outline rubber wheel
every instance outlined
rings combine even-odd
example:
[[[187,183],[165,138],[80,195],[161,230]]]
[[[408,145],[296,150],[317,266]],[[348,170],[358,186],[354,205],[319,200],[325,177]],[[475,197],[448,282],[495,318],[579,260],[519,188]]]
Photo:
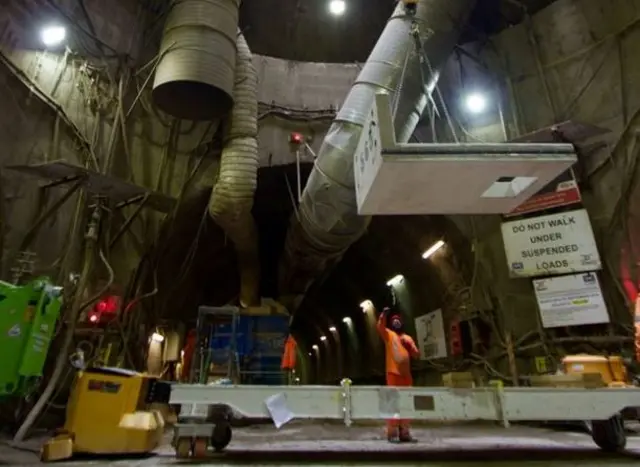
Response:
[[[177,458],[182,459],[189,458],[191,455],[192,446],[192,442],[190,438],[181,438],[177,440],[175,448]]]
[[[222,424],[217,424],[213,430],[211,440],[211,445],[216,452],[221,452],[227,447],[230,442],[232,438],[232,431],[231,426],[227,423],[220,423]]]
[[[197,459],[201,459],[207,457],[208,451],[208,439],[204,438],[196,438],[193,445],[193,457]]]
[[[597,446],[606,452],[618,452],[624,450],[627,439],[625,431],[623,418],[619,415],[616,415],[608,420],[592,421],[591,424],[591,429],[592,437]]]

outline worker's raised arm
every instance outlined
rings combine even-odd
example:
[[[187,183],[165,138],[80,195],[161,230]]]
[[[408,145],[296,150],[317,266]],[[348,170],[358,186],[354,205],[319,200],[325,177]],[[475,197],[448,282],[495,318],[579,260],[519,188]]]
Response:
[[[388,338],[388,334],[386,325],[386,321],[387,309],[385,308],[380,314],[377,321],[376,328],[382,339],[386,341]]]

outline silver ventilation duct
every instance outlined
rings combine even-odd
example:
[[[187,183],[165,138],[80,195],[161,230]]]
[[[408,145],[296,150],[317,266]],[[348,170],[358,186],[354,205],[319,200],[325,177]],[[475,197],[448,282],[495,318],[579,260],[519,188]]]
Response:
[[[259,304],[259,288],[260,270],[257,229],[252,214],[252,210],[257,181],[259,162],[257,136],[258,132],[257,111],[257,74],[252,61],[252,55],[243,35],[237,32],[237,44],[236,77],[233,92],[235,104],[231,111],[228,128],[221,157],[221,162],[218,179],[213,189],[209,205],[209,213],[216,222],[225,232],[233,243],[236,251],[241,279],[240,302],[244,307]]]
[[[173,0],[167,19],[161,44],[159,59],[154,81],[152,95],[155,104],[166,113],[177,118],[192,120],[214,120],[227,114],[233,105],[232,95],[234,83],[236,52],[236,33],[238,22],[240,0]]]
[[[415,51],[415,43],[411,33],[412,19],[406,15],[400,1],[326,136],[303,194],[297,217],[293,217],[286,241],[284,254],[280,267],[280,291],[282,298],[295,308],[312,282],[339,260],[346,250],[365,233],[370,218],[357,215],[353,168],[353,159],[364,121],[377,91],[388,91],[393,99],[401,86],[395,117],[395,128],[398,142],[406,142],[413,132],[426,105],[428,96],[437,82],[439,68],[446,62],[475,3],[473,0],[419,0],[415,21],[419,26],[420,39],[434,74],[425,69],[424,73],[427,83],[422,84],[419,61],[420,56]],[[295,298],[290,304],[288,298]]]

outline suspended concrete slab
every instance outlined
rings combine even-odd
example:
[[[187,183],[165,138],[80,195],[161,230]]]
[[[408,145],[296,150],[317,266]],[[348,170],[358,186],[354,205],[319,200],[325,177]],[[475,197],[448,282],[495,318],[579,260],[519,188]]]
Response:
[[[517,207],[574,164],[577,160],[574,145],[566,143],[456,143],[432,144],[400,143],[396,142],[388,93],[377,94],[364,126],[360,142],[354,157],[354,169],[358,214],[367,215],[485,214],[506,214]]]

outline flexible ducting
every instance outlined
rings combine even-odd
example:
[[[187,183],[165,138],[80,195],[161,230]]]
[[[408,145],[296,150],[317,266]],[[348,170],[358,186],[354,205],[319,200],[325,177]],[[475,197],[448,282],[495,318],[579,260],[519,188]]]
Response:
[[[313,281],[338,260],[349,247],[365,233],[370,218],[357,215],[353,168],[353,158],[367,113],[374,100],[375,93],[382,90],[390,93],[393,100],[401,85],[402,90],[396,103],[395,126],[397,141],[406,142],[412,134],[427,103],[428,95],[434,88],[438,77],[438,70],[448,58],[475,3],[471,0],[420,0],[415,19],[419,26],[420,39],[433,73],[427,68],[423,73],[427,81],[423,86],[419,61],[420,55],[415,52],[415,43],[410,33],[412,21],[405,13],[402,2],[399,3],[326,136],[303,194],[297,217],[292,218],[280,267],[280,297],[293,307],[298,305],[301,297]]]
[[[173,0],[167,19],[161,44],[159,58],[154,80],[152,95],[155,104],[166,113],[177,118],[192,120],[214,120],[226,115],[233,105],[233,94],[236,54],[236,33],[238,22],[240,0]]]
[[[218,180],[214,187],[209,205],[209,212],[218,225],[222,227],[234,245],[237,255],[241,279],[240,303],[245,306],[254,305],[259,302],[259,280],[260,274],[257,230],[252,214],[254,196],[257,185],[257,175],[259,164],[257,137],[258,132],[257,113],[257,73],[253,65],[251,52],[242,34],[237,32],[237,52],[235,85],[233,91],[235,103],[230,115],[222,154]]]

